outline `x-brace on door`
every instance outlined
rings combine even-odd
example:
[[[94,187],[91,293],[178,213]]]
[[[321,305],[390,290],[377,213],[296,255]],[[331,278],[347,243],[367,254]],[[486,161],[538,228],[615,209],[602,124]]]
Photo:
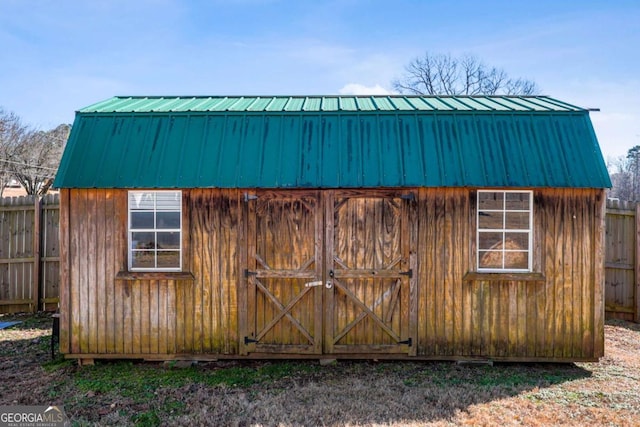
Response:
[[[244,272],[246,292],[241,308],[244,316],[241,347],[243,354],[251,352],[289,354],[348,354],[401,353],[415,355],[416,318],[416,304],[412,232],[412,211],[415,207],[412,196],[384,190],[368,191],[327,190],[322,193],[316,191],[266,192],[245,195],[246,241],[246,257]]]

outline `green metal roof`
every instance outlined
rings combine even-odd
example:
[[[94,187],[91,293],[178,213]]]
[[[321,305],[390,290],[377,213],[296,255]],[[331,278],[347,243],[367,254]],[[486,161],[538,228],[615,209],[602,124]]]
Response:
[[[81,109],[79,113],[159,113],[182,112],[306,112],[395,111],[399,112],[420,111],[518,111],[522,112],[585,111],[581,108],[544,96],[533,97],[481,96],[398,96],[288,96],[248,97],[240,96],[230,97],[226,96],[168,97],[115,97]]]
[[[576,187],[607,188],[611,184],[587,110],[547,97],[467,96],[319,96],[297,97],[276,96],[272,97],[115,97],[79,110],[54,184],[57,188],[341,188],[438,186],[499,187]]]

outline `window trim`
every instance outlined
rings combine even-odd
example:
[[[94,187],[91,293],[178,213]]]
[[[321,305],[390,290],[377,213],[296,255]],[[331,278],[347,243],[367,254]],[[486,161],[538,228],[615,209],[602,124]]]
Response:
[[[127,193],[127,244],[128,272],[182,272],[183,260],[183,251],[184,247],[183,242],[183,194],[181,190],[129,190]],[[160,230],[166,232],[179,232],[178,242],[180,247],[176,250],[170,250],[173,252],[178,252],[179,263],[179,267],[157,267],[157,248],[154,248],[154,261],[155,267],[149,268],[133,267],[133,254],[135,251],[132,246],[132,237],[134,232],[152,232],[157,233]],[[136,209],[132,209],[131,202],[131,195],[135,193],[152,193],[156,195],[160,193],[178,193],[180,199],[178,209],[157,209],[157,198],[154,196],[154,207],[152,211],[155,219],[155,213],[160,212],[179,212],[179,228],[158,229],[156,223],[152,229],[142,228],[132,229],[131,219],[132,219],[131,211],[141,211]]]
[[[476,241],[476,254],[475,258],[476,266],[476,271],[482,273],[529,273],[533,271],[533,267],[534,229],[534,221],[533,214],[534,210],[533,199],[533,190],[518,189],[514,190],[490,189],[478,189],[476,193],[476,198],[475,221],[476,231],[475,235]],[[502,264],[502,268],[493,268],[480,267],[480,236],[481,232],[480,227],[480,212],[485,211],[502,212],[503,214],[507,212],[528,212],[524,210],[506,210],[506,197],[502,198],[504,199],[502,210],[494,210],[480,209],[479,203],[480,193],[502,193],[506,196],[509,193],[527,193],[529,196],[529,207],[528,211],[529,217],[529,226],[526,232],[528,234],[527,265],[527,269],[509,268],[504,268],[504,253],[510,251],[504,249],[505,233],[510,232],[519,232],[526,233],[522,229],[513,230],[507,228],[503,221],[503,228],[499,229],[494,229],[488,232],[503,232],[502,242],[503,246],[501,252],[503,255]]]

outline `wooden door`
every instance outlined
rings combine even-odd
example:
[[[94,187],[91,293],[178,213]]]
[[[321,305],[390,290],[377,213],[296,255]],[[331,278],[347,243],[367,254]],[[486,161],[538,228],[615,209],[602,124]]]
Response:
[[[325,353],[405,353],[415,356],[415,307],[416,297],[410,295],[411,289],[415,289],[414,268],[410,255],[411,238],[410,211],[413,205],[412,196],[388,192],[377,192],[336,191],[328,193],[325,205],[326,233],[326,269],[327,279],[332,285],[330,289],[325,289]]]
[[[322,213],[317,192],[300,193],[290,192],[265,192],[255,196],[245,195],[247,222],[247,245],[245,277],[246,291],[246,330],[243,338],[244,352],[265,352],[287,354],[319,354],[322,350],[322,256]]]

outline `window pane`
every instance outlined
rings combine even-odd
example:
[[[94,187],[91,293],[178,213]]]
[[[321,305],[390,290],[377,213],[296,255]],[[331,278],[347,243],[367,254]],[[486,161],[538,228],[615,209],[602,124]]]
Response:
[[[507,232],[505,235],[505,249],[514,250],[528,250],[529,244],[529,233],[511,233]]]
[[[156,228],[160,229],[180,229],[180,212],[157,212],[156,216],[157,222]]]
[[[484,212],[480,211],[482,212],[478,212],[478,217],[479,225],[478,223],[480,229],[503,229],[503,212]]]
[[[529,210],[530,193],[508,192],[506,195],[506,210]]]
[[[158,249],[180,249],[180,233],[176,232],[157,232],[158,245]]]
[[[130,209],[142,209],[153,210],[155,203],[154,192],[129,192],[129,203]]]
[[[156,208],[159,210],[179,210],[181,201],[180,192],[157,192],[156,195]]]
[[[506,212],[505,215],[506,225],[505,229],[516,229],[529,230],[529,212]]]
[[[504,192],[478,192],[478,209],[481,210],[487,209],[494,210],[502,210],[504,207],[503,199],[504,200]]]
[[[180,268],[182,235],[181,226],[181,209],[182,195],[181,191],[128,191],[130,254],[130,268],[136,270],[176,270]]]
[[[479,268],[491,268],[502,269],[502,260],[503,252],[499,251],[480,251]]]
[[[179,268],[180,266],[179,251],[158,251],[157,256],[158,268]]]
[[[478,234],[479,240],[478,245],[479,249],[500,249],[502,245],[503,239],[503,232],[482,232]]]
[[[131,229],[154,229],[154,219],[153,212],[139,211],[131,211]]]
[[[155,249],[155,232],[133,232],[131,240],[132,249]]]
[[[525,270],[528,269],[528,252],[505,252],[505,268],[510,269],[521,269]]]
[[[132,251],[132,268],[155,268],[154,261],[154,251]]]

